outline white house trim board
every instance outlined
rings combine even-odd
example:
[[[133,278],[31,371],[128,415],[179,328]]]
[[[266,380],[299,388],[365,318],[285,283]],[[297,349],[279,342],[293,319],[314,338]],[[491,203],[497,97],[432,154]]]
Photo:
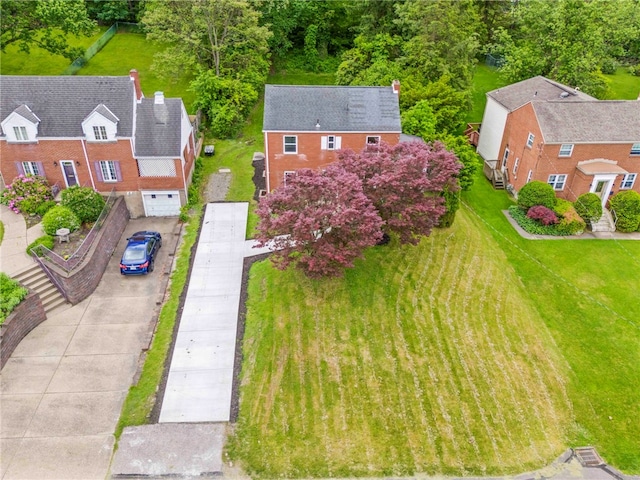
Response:
[[[509,111],[491,97],[487,97],[487,102],[482,121],[477,149],[477,153],[485,160],[490,161],[499,159],[500,149],[504,133],[507,118]]]
[[[606,204],[615,181],[617,175],[613,174],[597,174],[593,176],[593,180],[591,184],[590,193],[596,193],[601,199],[603,208]],[[596,192],[598,187],[601,182],[606,182],[603,186],[601,192]]]

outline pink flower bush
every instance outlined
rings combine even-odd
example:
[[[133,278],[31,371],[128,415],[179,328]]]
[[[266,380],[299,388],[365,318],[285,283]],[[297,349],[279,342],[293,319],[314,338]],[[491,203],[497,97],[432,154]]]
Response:
[[[22,213],[21,203],[25,200],[29,200],[29,202],[32,207],[53,199],[52,189],[45,178],[40,176],[26,175],[20,175],[13,179],[12,183],[6,186],[0,198],[0,203],[5,205],[17,214]]]

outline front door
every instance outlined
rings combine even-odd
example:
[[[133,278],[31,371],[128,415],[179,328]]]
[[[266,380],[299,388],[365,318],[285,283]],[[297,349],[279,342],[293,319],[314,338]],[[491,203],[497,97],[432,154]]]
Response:
[[[61,161],[61,164],[65,178],[66,186],[70,187],[78,184],[75,169],[74,163],[71,161]]]
[[[615,180],[615,175],[606,175],[600,174],[594,176],[593,182],[590,191],[592,193],[594,193],[600,197],[601,201],[603,207],[605,207],[612,189],[613,184]]]

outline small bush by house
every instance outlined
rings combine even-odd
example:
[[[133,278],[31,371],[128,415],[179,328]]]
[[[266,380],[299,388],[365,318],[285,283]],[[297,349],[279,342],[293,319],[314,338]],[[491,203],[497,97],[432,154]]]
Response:
[[[526,184],[519,190],[517,203],[519,207],[525,211],[534,206],[541,205],[549,209],[553,209],[556,203],[556,197],[555,192],[552,186],[546,183],[539,181],[533,181]]]
[[[61,205],[67,207],[77,216],[81,223],[88,223],[95,222],[98,218],[105,204],[104,198],[96,191],[89,187],[81,187],[77,185],[66,189],[61,192]]]
[[[622,232],[632,232],[640,230],[640,194],[632,190],[627,190],[618,193],[611,198],[610,203],[610,209],[615,212],[617,218],[616,229]]]
[[[10,184],[6,186],[0,197],[0,203],[6,205],[16,213],[22,213],[33,214],[37,213],[39,206],[44,203],[53,200],[52,190],[47,181],[44,177],[33,175],[18,175]]]
[[[600,197],[594,193],[585,193],[578,197],[574,205],[576,211],[586,222],[590,223],[598,220],[602,215],[603,211]]]
[[[585,224],[584,222],[575,211],[572,206],[557,223],[546,225],[535,219],[528,217],[524,210],[516,205],[509,207],[509,214],[523,230],[531,234],[542,235],[561,236],[581,234],[584,230]]]
[[[25,298],[28,293],[27,289],[23,287],[16,281],[10,278],[7,274],[0,272],[0,324],[3,324],[8,316],[21,301]]]
[[[72,232],[78,230],[80,226],[80,220],[69,208],[59,205],[50,209],[45,215],[42,220],[42,225],[45,232],[49,235],[55,235],[57,230],[63,228],[67,228]]]
[[[554,211],[544,206],[540,205],[537,205],[530,208],[527,212],[526,216],[531,219],[536,220],[543,225],[552,225],[558,223],[558,219]]]
[[[27,246],[26,252],[29,256],[34,254],[38,255],[38,250],[32,253],[32,249],[34,249],[40,245],[42,245],[51,251],[53,249],[55,241],[54,237],[50,235],[45,235],[38,238]]]

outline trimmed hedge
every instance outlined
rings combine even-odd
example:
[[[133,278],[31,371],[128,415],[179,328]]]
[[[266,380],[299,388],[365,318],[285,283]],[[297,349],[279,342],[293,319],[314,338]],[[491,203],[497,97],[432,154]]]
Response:
[[[610,199],[610,209],[614,211],[617,218],[616,229],[622,232],[632,232],[640,230],[640,194],[632,190],[626,190],[618,193]]]
[[[586,193],[579,196],[574,204],[576,212],[588,223],[599,220],[603,213],[601,200],[599,196],[594,193]]]
[[[44,216],[42,220],[42,225],[45,232],[49,235],[55,235],[57,230],[63,228],[67,228],[72,232],[78,230],[80,226],[80,220],[69,208],[59,205],[50,209]]]
[[[72,187],[62,190],[61,195],[61,205],[67,207],[77,216],[81,223],[88,223],[95,222],[99,216],[106,203],[103,197],[96,191],[89,187],[81,187],[76,185]]]
[[[34,248],[40,245],[42,245],[50,250],[52,250],[54,246],[55,240],[54,236],[49,235],[45,235],[38,238],[27,246],[26,253],[30,255],[34,254],[30,251]]]
[[[526,211],[533,206],[541,205],[553,210],[557,200],[553,187],[546,183],[539,181],[533,181],[526,184],[519,190],[517,202],[520,208]]]
[[[557,236],[563,236],[581,234],[584,230],[585,224],[572,207],[570,211],[561,219],[559,223],[550,225],[543,225],[536,220],[527,217],[527,215],[520,207],[513,205],[508,210],[510,215],[522,229],[531,234]]]

